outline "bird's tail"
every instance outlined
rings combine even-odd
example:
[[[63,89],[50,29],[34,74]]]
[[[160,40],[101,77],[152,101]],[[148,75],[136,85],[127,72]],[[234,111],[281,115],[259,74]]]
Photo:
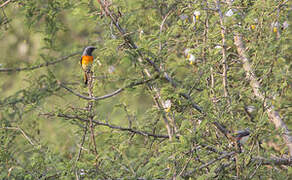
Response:
[[[88,83],[88,77],[86,72],[84,72],[84,84],[87,85]]]

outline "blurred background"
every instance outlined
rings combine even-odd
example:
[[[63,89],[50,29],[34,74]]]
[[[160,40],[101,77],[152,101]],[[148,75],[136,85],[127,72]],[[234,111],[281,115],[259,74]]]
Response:
[[[179,86],[174,89],[162,76],[148,84],[127,88],[121,93],[111,98],[93,103],[94,120],[114,125],[159,134],[167,135],[163,115],[173,119],[177,127],[176,135],[182,135],[177,139],[173,140],[150,138],[97,125],[94,131],[98,153],[98,158],[94,154],[89,132],[84,136],[85,123],[76,119],[57,117],[59,113],[86,118],[90,116],[86,110],[89,101],[80,98],[60,87],[56,82],[61,82],[78,93],[88,97],[88,89],[83,83],[83,72],[79,63],[83,48],[90,45],[98,47],[93,53],[94,59],[94,82],[93,93],[96,97],[110,93],[131,83],[149,79],[145,74],[145,67],[153,76],[159,74],[146,62],[139,63],[139,52],[130,48],[109,18],[100,8],[98,1],[88,0],[27,0],[23,1],[7,0],[0,3],[0,119],[1,123],[0,178],[7,179],[44,179],[69,178],[99,179],[118,178],[135,179],[139,177],[172,179],[180,172],[198,167],[218,155],[204,149],[197,152],[195,160],[190,161],[192,150],[207,144],[221,151],[231,151],[229,142],[212,124],[213,120],[221,122],[232,132],[248,128],[253,132],[244,151],[250,153],[242,155],[239,174],[231,164],[226,174],[223,170],[214,175],[215,169],[220,167],[220,163],[215,163],[211,169],[199,170],[196,177],[209,178],[246,178],[255,171],[254,177],[279,179],[292,174],[291,167],[286,166],[282,169],[245,162],[244,160],[255,156],[274,157],[286,157],[288,150],[278,130],[270,122],[262,101],[256,99],[250,84],[245,78],[245,73],[233,41],[233,34],[241,33],[246,44],[246,49],[265,96],[279,113],[288,127],[292,129],[291,52],[291,5],[286,1],[236,1],[231,5],[223,0],[221,9],[225,34],[221,35],[220,17],[216,11],[214,1],[198,1],[194,2],[169,0],[165,1],[157,0],[119,0],[111,2],[109,8],[114,12],[114,16],[136,44],[144,58],[149,58],[172,77]],[[229,98],[225,97],[222,77],[223,69],[222,58],[227,58]],[[155,101],[158,97],[152,87],[157,87],[163,101],[171,102],[169,109],[165,112],[166,107],[158,107]],[[203,109],[205,116],[192,108],[190,101],[181,98],[180,93],[188,93],[193,101]],[[84,150],[80,160],[76,162],[83,135],[85,139]],[[64,57],[62,61],[41,68],[29,69],[42,64],[57,61]],[[225,39],[226,56],[222,54],[222,38]],[[17,70],[17,68],[28,68],[29,70]],[[101,169],[96,170],[97,163]],[[250,113],[247,107],[253,109]]]

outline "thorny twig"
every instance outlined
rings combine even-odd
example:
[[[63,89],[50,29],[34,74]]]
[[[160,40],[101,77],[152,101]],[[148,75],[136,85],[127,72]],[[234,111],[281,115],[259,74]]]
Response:
[[[159,134],[155,134],[144,131],[138,130],[133,128],[129,128],[113,125],[112,125],[108,123],[104,123],[99,121],[93,120],[92,121],[95,125],[104,126],[112,129],[116,129],[121,131],[125,131],[140,135],[148,137],[151,137],[165,139],[169,138],[169,136],[167,135]],[[64,114],[60,114],[60,113],[56,115],[56,114],[51,113],[47,113],[45,114],[41,114],[39,115],[52,116],[62,117],[68,119],[76,119],[84,122],[88,122],[91,120],[77,116],[73,116]],[[178,138],[178,137],[179,136],[175,137]]]
[[[158,76],[155,77],[147,80],[136,82],[130,83],[130,84],[124,87],[118,89],[108,94],[102,96],[96,97],[92,96],[92,97],[81,95],[83,94],[78,93],[71,89],[66,86],[65,84],[58,81],[58,84],[63,88],[70,92],[76,96],[80,97],[80,98],[88,100],[92,100],[97,101],[109,98],[114,96],[117,95],[125,90],[125,89],[140,85],[147,83],[154,80],[158,78]]]
[[[30,67],[18,68],[0,68],[0,72],[12,72],[27,71],[36,69],[52,65],[62,62],[70,58],[71,57],[75,56],[79,54],[80,54],[80,52],[76,52],[74,53],[73,53],[69,55],[59,58],[58,59],[54,61],[48,62],[41,64]]]

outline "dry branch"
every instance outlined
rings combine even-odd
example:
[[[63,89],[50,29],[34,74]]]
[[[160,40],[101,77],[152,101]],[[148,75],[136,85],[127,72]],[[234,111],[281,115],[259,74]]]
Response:
[[[140,58],[144,60],[153,67],[154,70],[160,74],[163,74],[164,77],[174,88],[178,86],[177,85],[175,81],[172,77],[169,76],[167,72],[161,70],[152,60],[148,58],[143,56],[143,53],[139,50],[137,46],[129,35],[120,25],[117,18],[116,17],[113,13],[113,12],[109,10],[109,4],[106,0],[102,1],[101,0],[97,0],[103,12],[110,18],[112,22],[118,30],[121,35],[125,41],[131,49],[135,49],[138,54],[139,54]],[[193,108],[194,108],[201,113],[204,114],[204,113],[200,107],[195,103],[193,101],[191,98],[191,97],[184,93],[181,94],[183,94],[182,96],[192,103]],[[148,73],[150,72],[147,69]]]
[[[102,96],[96,97],[92,96],[92,97],[82,95],[82,94],[76,92],[65,85],[65,84],[58,81],[58,84],[63,88],[70,92],[76,96],[80,97],[80,98],[88,100],[92,100],[97,101],[109,98],[114,96],[117,95],[125,90],[125,89],[144,84],[154,80],[158,78],[158,76],[157,76],[154,78],[142,81],[132,83],[124,87],[118,89],[108,94]]]
[[[194,170],[188,172],[183,175],[183,177],[188,177],[197,171],[198,171],[206,167],[207,167],[212,164],[222,159],[227,158],[228,158],[233,155],[237,153],[233,151],[228,153],[227,153],[220,156],[219,157],[212,160],[206,163],[195,169],[192,169]]]
[[[41,64],[30,67],[18,68],[0,68],[0,72],[12,72],[27,71],[36,69],[52,65],[62,62],[68,59],[69,58],[77,55],[81,53],[80,52],[76,52],[74,53],[73,53],[69,55],[62,57],[54,61],[48,62]]]
[[[283,165],[292,166],[292,158],[269,158],[271,159],[260,157],[256,157],[251,159],[252,162],[260,163],[263,165]],[[236,154],[236,152],[234,151],[226,153],[225,153],[220,156],[219,157],[209,161],[209,162],[206,163],[184,174],[183,177],[188,177],[195,173],[195,172],[207,167],[216,162],[225,158],[228,158]]]
[[[88,101],[87,110],[89,113],[89,125],[91,140],[93,145],[94,153],[96,157],[95,162],[96,170],[98,170],[98,155],[99,157],[96,144],[94,129],[93,120],[94,116],[93,111],[93,103],[92,101]],[[94,81],[92,77],[92,73],[93,74],[90,70],[90,72],[85,72],[88,74],[86,75],[88,78],[88,93],[90,98],[94,97],[93,96],[93,85]]]
[[[235,34],[234,39],[234,44],[236,45],[238,53],[243,64],[243,67],[246,73],[246,79],[251,82],[250,83],[250,87],[251,86],[256,97],[264,103],[264,105],[267,109],[268,116],[270,121],[274,124],[276,128],[282,130],[282,137],[284,140],[291,156],[292,156],[292,138],[291,134],[286,125],[283,121],[279,114],[275,109],[275,108],[267,98],[266,100],[261,90],[261,86],[250,64],[250,61],[248,56],[246,52],[246,49],[244,43],[240,34]]]
[[[216,4],[216,7],[218,11],[220,22],[221,29],[222,43],[222,58],[223,72],[222,77],[224,93],[224,97],[229,99],[228,100],[229,105],[231,104],[231,100],[229,95],[228,88],[227,73],[228,67],[227,62],[226,41],[225,37],[226,31],[225,32],[226,27],[224,25],[223,14],[220,7],[220,2],[216,0],[214,0]]]
[[[151,133],[144,131],[139,130],[131,128],[127,128],[119,126],[112,125],[108,123],[105,123],[94,120],[91,121],[96,125],[103,126],[113,129],[116,129],[122,131],[127,131],[136,134],[148,137],[160,138],[165,139],[169,138],[169,136],[168,135],[156,134]],[[83,118],[82,118],[78,116],[74,116],[63,114],[56,114],[58,115],[50,114],[40,114],[42,115],[49,116],[53,116],[62,117],[68,119],[76,119],[84,122],[88,122],[91,120]]]
[[[11,0],[8,0],[4,2],[4,3],[0,5],[0,9],[1,8],[5,6],[11,2]]]
[[[28,137],[30,136],[26,135],[28,134],[24,132],[25,131],[18,127],[0,127],[0,129],[14,130],[18,131],[22,134],[25,139],[27,139],[30,144],[34,146],[36,143],[34,143],[32,139]]]
[[[253,161],[259,162],[263,165],[283,165],[292,166],[292,158],[288,159],[290,158],[270,158],[270,159],[262,157],[256,157],[252,159],[254,160]]]

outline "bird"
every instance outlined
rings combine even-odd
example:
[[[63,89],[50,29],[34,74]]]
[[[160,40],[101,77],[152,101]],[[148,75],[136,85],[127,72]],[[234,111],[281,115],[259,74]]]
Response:
[[[244,130],[242,130],[235,132],[235,137],[238,142],[242,144],[244,144],[247,140],[248,139],[250,134],[250,130],[248,128]]]
[[[248,127],[247,129],[238,131],[235,134],[235,138],[237,146],[238,149],[241,154],[242,151],[242,146],[248,139],[250,135],[250,131]]]
[[[230,140],[231,140],[231,144],[232,146],[237,145],[237,148],[240,154],[242,151],[242,150],[241,146],[246,142],[249,137],[251,133],[249,129],[250,128],[243,129],[245,130],[240,130],[231,135],[231,133],[225,126],[220,123],[215,121],[213,124]]]
[[[84,48],[81,58],[80,63],[82,68],[84,72],[84,84],[87,85],[88,83],[88,74],[91,70],[91,67],[93,63],[93,59],[94,59],[92,55],[92,52],[97,48],[93,46],[88,46]]]

